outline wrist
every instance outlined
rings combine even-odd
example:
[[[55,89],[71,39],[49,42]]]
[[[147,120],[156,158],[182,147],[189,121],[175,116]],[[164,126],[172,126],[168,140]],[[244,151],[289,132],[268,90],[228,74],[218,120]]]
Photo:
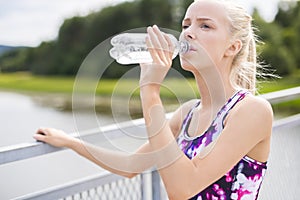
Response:
[[[149,93],[156,94],[154,93],[158,94],[160,93],[160,89],[161,85],[156,83],[149,83],[142,85],[141,83],[140,88],[140,92],[143,93]]]
[[[146,63],[148,64],[140,64],[141,68],[140,78],[140,82],[139,83],[141,88],[146,86],[157,87],[159,88],[169,70],[169,68],[162,64],[150,63]]]
[[[70,149],[74,150],[78,149],[77,148],[82,146],[82,142],[77,138],[73,137],[70,137],[67,141],[65,146]]]
[[[140,88],[140,96],[142,101],[146,100],[155,99],[160,99],[160,86],[152,84],[148,84]]]

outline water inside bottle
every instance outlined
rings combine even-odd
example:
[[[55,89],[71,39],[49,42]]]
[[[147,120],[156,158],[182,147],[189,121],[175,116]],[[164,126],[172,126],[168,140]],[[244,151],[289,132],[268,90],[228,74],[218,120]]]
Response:
[[[116,61],[121,64],[125,65],[132,64],[145,63],[149,63],[153,62],[152,58],[149,52],[130,52],[127,54],[123,54],[123,56],[120,56]]]
[[[153,61],[150,53],[149,53],[145,42],[147,34],[143,33],[124,33],[114,37],[111,39],[111,43],[113,47],[109,52],[111,57],[115,59],[118,63],[125,65],[131,64],[146,63],[150,63]],[[188,43],[182,42],[178,42],[176,38],[172,35],[168,34],[175,46],[175,49],[173,53],[173,59],[177,56],[180,51],[187,51],[188,49]]]

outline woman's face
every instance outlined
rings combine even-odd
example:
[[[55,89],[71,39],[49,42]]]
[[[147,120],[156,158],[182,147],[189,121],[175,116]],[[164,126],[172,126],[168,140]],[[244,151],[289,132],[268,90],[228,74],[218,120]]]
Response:
[[[212,1],[199,0],[191,4],[187,11],[185,16],[182,22],[182,29],[181,40],[183,38],[189,42],[190,46],[190,51],[186,53],[181,55],[181,63],[183,68],[190,71],[203,69],[204,67],[221,66],[225,53],[226,49],[228,49],[230,45],[229,28],[229,22],[226,11],[220,3]]]

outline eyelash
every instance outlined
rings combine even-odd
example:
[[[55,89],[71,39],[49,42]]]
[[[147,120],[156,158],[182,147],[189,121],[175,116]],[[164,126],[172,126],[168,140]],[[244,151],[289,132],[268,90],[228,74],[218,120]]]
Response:
[[[209,25],[205,24],[201,24],[200,27],[206,29],[210,29],[211,27]]]
[[[206,29],[210,29],[211,27],[208,25],[204,23],[200,25],[200,28]],[[182,25],[182,29],[184,30],[188,28],[190,26],[188,25]]]

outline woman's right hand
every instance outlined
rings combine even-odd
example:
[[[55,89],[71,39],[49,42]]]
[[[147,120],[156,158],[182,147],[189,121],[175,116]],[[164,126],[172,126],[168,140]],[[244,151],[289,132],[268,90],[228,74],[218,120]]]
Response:
[[[55,129],[53,128],[39,128],[36,133],[37,134],[34,134],[33,138],[39,141],[44,142],[53,146],[58,147],[69,147],[76,138],[73,137],[65,133],[64,131]]]

